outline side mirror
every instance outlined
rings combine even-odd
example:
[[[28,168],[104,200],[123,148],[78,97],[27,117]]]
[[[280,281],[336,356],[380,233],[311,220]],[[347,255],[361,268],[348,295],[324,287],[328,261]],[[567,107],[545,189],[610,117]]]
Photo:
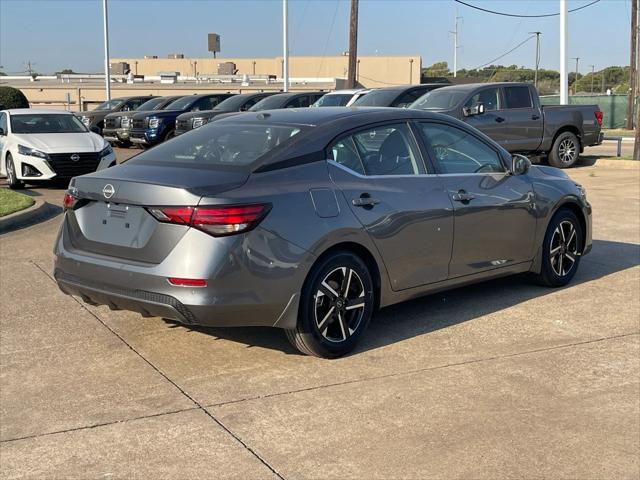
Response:
[[[484,114],[485,112],[485,108],[483,103],[479,103],[471,107],[463,107],[463,114],[466,118],[467,117]]]
[[[521,175],[526,174],[529,170],[531,166],[531,162],[526,156],[518,154],[514,154],[511,159],[511,166],[510,170],[513,175]]]
[[[93,125],[89,127],[89,130],[94,133],[99,134],[100,134],[100,130],[98,126]]]

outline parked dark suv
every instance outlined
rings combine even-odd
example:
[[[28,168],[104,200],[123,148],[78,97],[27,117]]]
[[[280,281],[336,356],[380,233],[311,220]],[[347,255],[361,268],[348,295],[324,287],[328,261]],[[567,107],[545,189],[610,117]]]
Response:
[[[176,119],[180,114],[194,111],[211,110],[221,102],[234,95],[230,93],[216,93],[214,94],[205,94],[186,96],[176,100],[160,111],[146,112],[142,112],[138,113],[133,116],[133,127],[130,136],[131,143],[137,144],[143,147],[149,147],[167,140],[175,135],[175,123]]]
[[[315,91],[313,92],[294,92],[282,93],[270,96],[260,101],[248,110],[250,111],[257,111],[287,108],[304,108],[310,106],[327,93],[322,91]]]
[[[147,101],[154,97],[150,95],[141,96],[123,97],[109,100],[97,106],[94,110],[85,112],[80,112],[76,114],[87,128],[91,129],[101,134],[104,127],[104,120],[107,115],[114,112],[133,111]]]
[[[177,117],[175,131],[176,136],[201,126],[207,123],[217,116],[226,113],[246,111],[259,101],[267,97],[275,94],[277,92],[260,92],[258,93],[250,93],[235,95],[227,99],[222,102],[212,110],[207,111],[189,112],[182,114]]]
[[[111,143],[123,147],[127,147],[131,145],[130,138],[130,134],[132,127],[132,118],[136,113],[150,111],[162,110],[174,101],[183,96],[170,96],[168,97],[155,97],[142,104],[136,109],[132,111],[128,111],[112,113],[107,115],[104,120],[104,127],[101,133],[105,139]]]

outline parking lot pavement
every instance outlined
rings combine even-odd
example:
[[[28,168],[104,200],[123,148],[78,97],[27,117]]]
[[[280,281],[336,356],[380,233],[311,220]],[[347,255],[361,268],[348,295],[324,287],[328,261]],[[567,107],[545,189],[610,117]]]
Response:
[[[587,188],[594,210],[594,245],[571,285],[557,291],[533,285],[524,277],[508,278],[434,295],[383,310],[376,316],[360,349],[349,357],[332,361],[300,356],[290,347],[280,331],[265,329],[191,329],[158,319],[144,319],[134,314],[87,306],[60,293],[51,279],[52,247],[59,218],[0,237],[0,466],[2,477],[81,478],[103,476],[134,478],[162,477],[321,478],[497,478],[516,477],[597,478],[639,478],[640,467],[640,166],[631,162],[609,161],[567,171]]]

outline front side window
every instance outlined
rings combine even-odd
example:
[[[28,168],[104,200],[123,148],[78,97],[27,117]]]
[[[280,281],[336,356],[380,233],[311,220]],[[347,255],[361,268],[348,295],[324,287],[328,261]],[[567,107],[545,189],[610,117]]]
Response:
[[[447,174],[492,173],[500,173],[506,171],[497,152],[477,138],[459,128],[443,124],[429,123],[420,123],[420,131],[431,150],[440,173]]]
[[[137,109],[140,105],[144,103],[145,99],[143,98],[136,98],[138,99],[133,99],[128,101],[125,106],[123,110],[133,110]]]
[[[532,108],[532,100],[529,87],[523,86],[517,86],[513,87],[504,87],[505,101],[505,105],[507,109]]]
[[[4,133],[4,135],[7,135],[8,131],[7,130],[8,125],[7,124],[7,114],[3,113],[0,112],[0,128]]]
[[[244,168],[254,163],[265,154],[289,142],[291,138],[298,134],[301,130],[298,126],[261,124],[229,123],[222,123],[209,124],[195,130],[188,135],[180,136],[169,142],[163,143],[146,152],[141,153],[127,162],[132,163],[160,165],[166,164],[186,166]]]
[[[472,108],[477,106],[483,103],[485,111],[492,111],[501,109],[500,101],[499,88],[488,88],[480,91],[475,94],[466,102],[465,107]]]
[[[13,133],[20,134],[68,133],[85,133],[87,130],[80,120],[75,115],[69,114],[22,114],[11,116],[11,128]]]
[[[340,140],[330,146],[329,153],[333,160],[358,173],[373,176],[417,175],[426,173],[424,166],[411,139],[409,128],[404,123],[377,127],[356,133]]]

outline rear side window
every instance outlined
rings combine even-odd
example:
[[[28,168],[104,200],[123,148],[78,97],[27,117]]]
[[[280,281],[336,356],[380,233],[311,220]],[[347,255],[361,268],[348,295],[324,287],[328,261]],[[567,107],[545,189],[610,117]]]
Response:
[[[426,173],[423,163],[412,140],[408,127],[404,124],[396,124],[377,127],[359,132],[339,140],[329,147],[329,154],[334,161],[358,173],[371,176],[381,175],[385,176],[406,175],[417,175]]]
[[[532,100],[529,87],[523,86],[516,86],[514,87],[504,87],[506,109],[528,108],[532,108]]]
[[[189,166],[242,168],[252,164],[265,154],[287,143],[302,130],[298,126],[281,125],[230,123],[222,122],[207,125],[185,135],[181,135],[170,142],[163,143],[146,152],[136,156],[127,162],[133,164],[168,164]]]

